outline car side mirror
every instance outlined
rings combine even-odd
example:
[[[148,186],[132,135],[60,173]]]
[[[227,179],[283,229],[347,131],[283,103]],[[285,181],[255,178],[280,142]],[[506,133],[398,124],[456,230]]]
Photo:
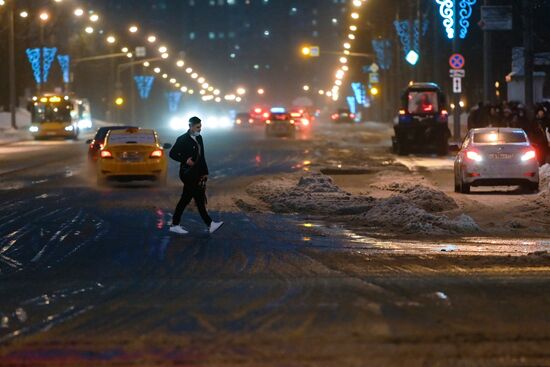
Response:
[[[168,143],[164,143],[166,144],[163,144],[163,148],[165,149],[169,149],[172,148],[172,144]]]
[[[460,148],[458,144],[449,144],[449,151],[454,153],[458,153],[460,150]]]
[[[91,144],[93,140],[91,139],[87,139],[89,140],[85,140],[87,141],[84,143],[88,145]]]

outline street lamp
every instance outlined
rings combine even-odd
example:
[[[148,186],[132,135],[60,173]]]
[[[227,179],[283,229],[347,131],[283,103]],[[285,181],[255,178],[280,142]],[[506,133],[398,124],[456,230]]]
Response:
[[[132,33],[137,33],[138,31],[138,27],[134,25],[133,25],[129,27],[129,32]]]
[[[112,36],[108,36],[107,39],[106,39],[109,44],[114,44],[116,42],[116,38],[115,37],[111,35]]]
[[[76,8],[78,9],[75,9],[74,14],[75,16],[80,17],[84,14],[84,10],[80,8]]]
[[[45,44],[44,37],[44,27],[50,17],[49,13],[45,11],[43,11],[39,14],[40,24],[40,82],[38,85],[39,92],[40,92],[42,88],[42,83],[43,85],[45,77],[44,66],[44,42]]]

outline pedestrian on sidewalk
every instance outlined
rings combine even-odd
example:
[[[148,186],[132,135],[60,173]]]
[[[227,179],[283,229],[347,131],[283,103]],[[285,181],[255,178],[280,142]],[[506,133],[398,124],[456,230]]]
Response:
[[[210,233],[213,233],[223,225],[223,222],[214,222],[210,217],[206,208],[207,201],[206,196],[206,184],[209,172],[205,157],[205,151],[202,136],[200,135],[202,126],[201,121],[198,117],[192,117],[189,121],[189,130],[178,138],[169,154],[170,158],[180,163],[179,176],[184,185],[182,194],[173,215],[170,231],[179,234],[186,234],[189,232],[180,225],[182,215],[185,209],[193,198],[201,217],[207,226]]]

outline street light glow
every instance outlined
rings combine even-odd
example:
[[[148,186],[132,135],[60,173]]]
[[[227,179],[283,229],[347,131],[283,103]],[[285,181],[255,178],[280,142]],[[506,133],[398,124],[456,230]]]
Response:
[[[161,70],[159,67],[155,67],[157,68],[154,68],[154,72],[158,74],[162,71]]]
[[[153,43],[156,42],[157,39],[156,36],[152,35],[150,35],[147,39],[149,43]]]
[[[99,16],[96,14],[92,14],[89,19],[90,19],[91,22],[97,22],[99,20]]]
[[[359,14],[357,12],[353,12],[351,15],[352,19],[359,19]]]
[[[257,92],[259,95],[263,95],[265,94],[265,90],[263,88],[259,88],[257,91]]]
[[[168,49],[167,48],[166,46],[161,46],[161,48],[160,46],[158,50],[160,54],[165,53],[166,53]]]
[[[236,91],[238,95],[244,95],[246,93],[246,89],[242,87],[238,87]]]
[[[29,15],[30,14],[26,11],[21,11],[19,15],[20,15],[21,18],[27,18]]]
[[[132,33],[137,33],[138,31],[138,27],[134,25],[133,25],[129,27],[129,32]]]
[[[39,16],[40,20],[44,22],[48,21],[50,16],[49,17],[49,13],[45,12],[41,12]]]
[[[90,26],[89,26],[85,28],[85,32],[89,34],[95,33],[94,32],[94,28]]]
[[[80,17],[84,14],[84,10],[80,8],[78,8],[74,10],[74,14],[75,16]]]
[[[177,66],[181,68],[182,67],[186,64],[185,63],[183,60],[178,60],[176,63]]]
[[[107,39],[106,39],[109,44],[114,44],[116,42],[116,38],[115,37],[111,35],[112,36],[108,36]]]
[[[304,91],[309,91],[310,90],[310,86],[308,85],[304,85],[303,88]]]

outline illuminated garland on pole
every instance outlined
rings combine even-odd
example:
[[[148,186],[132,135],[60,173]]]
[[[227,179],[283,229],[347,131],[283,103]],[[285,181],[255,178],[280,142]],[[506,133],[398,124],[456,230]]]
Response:
[[[41,66],[40,62],[41,58],[41,52],[39,48],[34,48],[36,49],[27,49],[26,52],[27,56],[32,68],[34,77],[36,84],[41,84],[42,80],[41,79]]]
[[[68,55],[59,55],[58,54],[57,59],[62,71],[62,74],[64,83],[68,84],[70,81],[70,56]]]
[[[384,39],[382,40],[372,40],[372,46],[375,52],[378,64],[383,70],[389,70],[391,66],[392,62],[391,48],[392,46],[391,40]]]
[[[44,77],[44,82],[45,84],[48,80],[49,73],[57,52],[57,48],[50,48],[44,47],[43,50],[44,59],[43,62],[44,74],[43,79]]]
[[[470,19],[473,12],[473,7],[477,2],[477,0],[435,0],[435,1],[439,6],[439,12],[443,20],[443,25],[445,29],[448,39],[454,39],[456,36],[456,28],[458,23],[459,30],[458,33],[460,39],[465,39],[467,35],[470,24]],[[456,10],[457,1],[459,10]]]
[[[173,113],[178,111],[178,110],[182,95],[182,92],[176,91],[172,92],[167,93],[168,103],[169,107],[169,111]]]
[[[150,95],[150,92],[152,88],[155,77],[153,76],[135,76],[134,79],[141,99],[144,100],[148,99]]]

